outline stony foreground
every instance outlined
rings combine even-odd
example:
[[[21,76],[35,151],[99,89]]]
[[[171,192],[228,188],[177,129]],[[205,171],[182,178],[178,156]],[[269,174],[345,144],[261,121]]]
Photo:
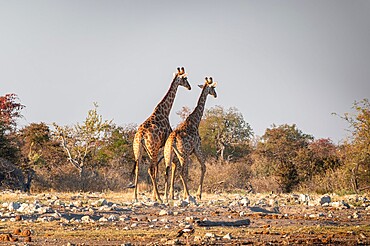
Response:
[[[16,192],[5,191],[0,193],[0,244],[9,245],[187,245],[246,245],[250,244],[297,245],[301,244],[332,245],[365,245],[370,244],[370,201],[366,195],[360,196],[355,195],[347,196],[328,195],[286,194],[277,195],[271,194],[206,194],[202,201],[176,200],[167,204],[161,204],[150,201],[143,193],[138,203],[131,202],[132,193],[71,193],[27,194]]]

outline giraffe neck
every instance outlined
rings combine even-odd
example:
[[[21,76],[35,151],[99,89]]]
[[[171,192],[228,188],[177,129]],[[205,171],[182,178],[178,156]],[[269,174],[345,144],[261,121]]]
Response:
[[[158,115],[162,115],[168,117],[174,101],[178,87],[175,82],[176,77],[171,84],[169,89],[168,91],[164,97],[159,103],[156,107],[154,111],[154,114]]]
[[[203,115],[204,110],[206,101],[208,94],[207,90],[207,86],[204,86],[203,88],[196,107],[193,111],[188,117],[188,121],[190,121],[193,126],[197,128],[199,127],[200,122]]]

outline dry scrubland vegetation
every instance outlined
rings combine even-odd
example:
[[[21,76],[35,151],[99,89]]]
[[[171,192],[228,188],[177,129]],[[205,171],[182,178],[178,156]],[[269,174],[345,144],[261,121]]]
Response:
[[[302,132],[295,124],[271,125],[260,138],[253,135],[253,130],[236,108],[223,109],[220,105],[206,110],[199,129],[202,140],[202,147],[207,158],[207,170],[204,182],[204,189],[208,194],[204,201],[198,201],[202,206],[211,200],[210,196],[217,195],[219,200],[227,193],[238,194],[253,199],[261,194],[282,194],[278,196],[289,196],[293,193],[302,194],[324,194],[329,193],[343,195],[355,194],[359,197],[367,198],[370,185],[370,105],[368,99],[353,104],[353,113],[337,116],[348,122],[349,138],[336,145],[329,139],[317,139],[313,136]],[[74,192],[82,192],[79,198],[97,196],[122,206],[132,199],[121,194],[131,193],[134,163],[132,148],[132,142],[137,126],[118,126],[111,121],[104,120],[98,113],[98,105],[94,104],[94,108],[88,111],[85,121],[71,126],[60,126],[56,124],[32,123],[18,130],[15,120],[21,116],[22,105],[14,93],[0,97],[0,188],[32,192],[30,195],[16,193],[17,200],[11,193],[1,193],[1,202],[7,202],[7,195],[15,202],[23,202],[17,196],[32,200],[45,193],[55,194],[62,201],[66,195],[65,204],[72,200]],[[53,221],[45,225],[36,221],[33,225],[38,234],[51,228],[49,234],[66,233],[64,243],[72,234],[81,238],[104,237],[101,231],[109,229],[109,235],[121,242],[126,240],[120,239],[122,226],[113,223],[98,227],[96,223],[70,226],[76,230],[56,230],[60,225],[60,221]],[[346,221],[355,212],[347,210],[339,210],[344,217],[343,223],[327,224],[318,231],[343,230],[343,235],[349,236],[348,231],[355,231],[352,240],[358,240],[359,233],[364,233],[367,241],[368,224],[356,229],[356,221]],[[223,209],[229,205],[215,206],[214,211],[209,207],[210,211],[199,211],[191,206],[180,212],[187,215],[193,212],[199,217],[214,216],[218,214],[226,219],[236,218],[232,212]],[[140,169],[140,182],[139,191],[147,195],[151,188],[150,180],[147,172],[148,162],[147,157]],[[195,189],[199,183],[200,168],[196,160],[192,158],[188,171],[190,189]],[[306,226],[307,218],[296,218],[291,226],[283,224],[281,217],[273,231],[283,230],[295,231],[299,227],[298,219]],[[254,234],[259,227],[236,229],[222,227],[222,232],[232,231],[244,240],[243,232]],[[28,223],[26,219],[12,223],[7,217],[1,226],[1,231]],[[132,237],[147,238],[147,229],[139,227],[129,231]],[[158,214],[157,210],[172,208],[172,204],[154,206],[148,205],[152,214]],[[159,189],[163,191],[163,181],[164,166],[162,161],[159,166]],[[256,224],[276,219],[259,215]],[[306,208],[293,206],[294,214],[301,215]],[[184,119],[191,111],[185,107],[178,115]],[[318,230],[309,222],[307,230],[315,235]],[[154,238],[160,237],[162,230],[153,230]],[[177,179],[175,188],[179,191],[183,188]],[[172,237],[174,227],[163,235]],[[148,214],[144,209],[138,209],[137,216],[141,213]],[[327,208],[320,207],[324,212],[328,213]],[[92,192],[104,192],[94,196]],[[52,205],[52,211],[60,211]],[[95,232],[90,228],[100,228]],[[286,235],[286,231],[278,235]],[[90,233],[94,236],[84,235]],[[365,215],[361,218],[369,218]]]

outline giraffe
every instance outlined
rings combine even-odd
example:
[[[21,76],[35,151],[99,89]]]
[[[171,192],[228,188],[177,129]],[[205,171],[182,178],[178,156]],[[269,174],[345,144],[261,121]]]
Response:
[[[177,67],[177,72],[174,76],[173,80],[168,91],[162,100],[158,104],[151,115],[140,125],[135,135],[133,143],[133,148],[135,159],[135,177],[134,198],[137,202],[137,191],[139,168],[141,164],[143,152],[145,150],[149,156],[150,162],[148,171],[153,185],[153,199],[162,202],[158,190],[156,178],[157,176],[158,162],[159,151],[164,145],[167,138],[172,131],[169,121],[169,114],[173,104],[176,94],[178,86],[182,86],[191,91],[191,87],[187,79],[187,75],[183,66],[181,69]]]
[[[164,156],[166,165],[165,178],[165,199],[168,200],[168,178],[170,166],[168,166],[172,163],[172,171],[170,191],[170,198],[174,199],[174,192],[173,188],[174,182],[174,176],[177,164],[173,163],[174,152],[179,159],[181,167],[180,176],[184,189],[184,198],[188,198],[190,196],[187,185],[187,168],[190,155],[194,153],[201,165],[201,174],[199,186],[197,193],[197,197],[201,200],[203,181],[206,170],[205,159],[201,149],[201,140],[198,129],[204,110],[206,100],[208,95],[212,95],[215,99],[217,96],[215,89],[217,83],[213,81],[210,76],[209,80],[206,76],[204,85],[199,85],[202,90],[196,107],[191,114],[187,117],[185,121],[178,126],[170,135],[167,140],[164,149]]]

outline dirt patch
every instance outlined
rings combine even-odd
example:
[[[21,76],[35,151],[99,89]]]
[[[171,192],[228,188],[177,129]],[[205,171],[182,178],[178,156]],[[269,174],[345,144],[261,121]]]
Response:
[[[281,195],[263,194],[205,194],[202,201],[193,202],[178,200],[165,204],[150,201],[143,193],[138,203],[131,202],[132,194],[110,193],[106,194],[100,193],[54,193],[29,195],[21,193],[3,192],[0,196],[0,244],[19,245],[187,245],[200,245],[271,244],[276,245],[287,244],[291,245],[306,244],[370,244],[370,201],[364,196],[350,196],[342,197],[334,195],[329,196],[330,200],[326,200],[321,196],[285,194]]]

